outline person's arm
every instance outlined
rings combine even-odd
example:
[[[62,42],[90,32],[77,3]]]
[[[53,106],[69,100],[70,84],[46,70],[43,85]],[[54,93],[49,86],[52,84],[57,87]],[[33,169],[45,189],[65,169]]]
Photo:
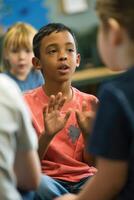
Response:
[[[40,168],[40,164],[37,152],[37,139],[36,134],[32,125],[31,118],[28,111],[20,90],[16,83],[11,79],[5,75],[0,77],[1,86],[0,84],[0,97],[1,95],[0,102],[0,149],[1,155],[0,162],[1,170],[3,166],[3,169],[1,175],[1,180],[3,187],[7,190],[4,192],[9,192],[9,186],[14,188],[14,178],[12,181],[12,176],[13,178],[15,172],[17,183],[17,187],[22,190],[36,189],[39,184],[40,180],[40,175],[41,171]]]
[[[111,160],[102,158],[97,158],[97,167],[98,171],[85,185],[85,186],[78,195],[74,196],[75,195],[66,195],[62,197],[56,198],[55,200],[100,200],[110,200],[115,198],[116,196],[121,190],[125,184],[126,182],[128,171],[128,163],[124,161]]]
[[[38,185],[39,187],[41,173],[38,155],[36,151],[35,150],[31,150],[29,151],[21,151],[17,152],[15,160],[14,169],[17,179],[17,187],[21,189],[22,190],[32,190],[37,189]]]
[[[38,153],[40,160],[42,160],[47,151],[47,150],[52,139],[53,138],[49,137],[45,132],[43,133],[42,134],[39,139],[39,144]]]
[[[90,106],[91,108],[89,112],[89,102],[88,102],[84,100],[83,99],[82,106],[82,110],[76,110],[76,118],[79,126],[82,132],[83,137],[85,145],[85,147],[86,147],[87,143],[88,139],[89,138],[92,131],[92,129],[96,113],[96,112],[98,105],[99,101],[95,97],[90,100]],[[91,154],[87,153],[87,152],[86,148],[84,149],[83,154],[83,158],[84,162],[88,163],[91,167],[91,165],[95,165],[94,161],[94,157]]]
[[[39,139],[39,147],[38,151],[40,159],[41,160],[42,160],[47,151],[48,148],[50,143],[55,135],[61,130],[64,128],[67,121],[70,115],[71,111],[68,110],[64,115],[62,113],[61,115],[61,110],[66,100],[66,98],[62,96],[62,94],[60,91],[56,96],[51,94],[49,103],[44,109],[44,114],[43,112],[44,118],[45,130],[42,134]]]

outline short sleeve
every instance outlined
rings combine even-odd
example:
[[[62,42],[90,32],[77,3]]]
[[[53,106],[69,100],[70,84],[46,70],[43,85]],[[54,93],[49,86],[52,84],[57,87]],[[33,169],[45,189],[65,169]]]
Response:
[[[111,159],[127,160],[128,158],[130,145],[130,132],[128,124],[128,120],[122,105],[122,104],[119,97],[118,99],[118,91],[116,91],[116,88],[108,85],[109,86],[103,87],[103,88],[100,93],[100,105],[97,114],[94,126],[93,131],[90,138],[89,137],[88,148],[89,152],[96,156],[100,156]]]

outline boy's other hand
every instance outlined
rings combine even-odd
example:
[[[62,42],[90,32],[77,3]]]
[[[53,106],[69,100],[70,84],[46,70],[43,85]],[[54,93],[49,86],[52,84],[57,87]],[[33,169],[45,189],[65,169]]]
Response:
[[[90,102],[90,103],[91,108],[89,112],[88,108],[89,107],[88,105],[88,101],[87,103],[84,99],[83,101],[82,104],[82,108],[81,112],[80,110],[76,110],[76,118],[79,126],[82,132],[84,139],[86,140],[89,135],[89,132],[90,134],[92,129],[93,123],[95,118],[98,105],[98,100],[93,98]]]

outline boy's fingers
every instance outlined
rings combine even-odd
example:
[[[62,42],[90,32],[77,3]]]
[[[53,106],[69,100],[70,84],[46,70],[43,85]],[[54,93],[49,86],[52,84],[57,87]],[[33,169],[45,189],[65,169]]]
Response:
[[[59,104],[62,98],[62,94],[63,93],[59,92],[58,93],[55,97],[54,108],[53,106],[54,110],[58,110]]]
[[[51,94],[50,99],[48,106],[48,113],[51,113],[54,109],[55,101],[55,97],[56,96],[52,95]]]
[[[66,113],[65,117],[65,121],[66,123],[69,118],[71,113],[71,110],[70,110]]]
[[[55,102],[54,110],[55,109],[56,110],[60,110],[63,106],[66,100],[66,97],[63,97],[62,93],[60,92],[59,92],[56,97]]]
[[[48,106],[46,104],[43,109],[43,116],[47,116],[46,115],[48,112]]]
[[[83,112],[87,111],[87,103],[84,99],[82,103],[82,110]]]
[[[66,100],[66,97],[63,97],[59,103],[58,106],[59,111],[63,106]]]
[[[98,107],[99,101],[95,99],[92,99],[90,102],[91,106],[91,110],[96,112],[96,111]]]
[[[80,111],[78,110],[76,110],[75,113],[77,121],[79,121],[80,115]]]

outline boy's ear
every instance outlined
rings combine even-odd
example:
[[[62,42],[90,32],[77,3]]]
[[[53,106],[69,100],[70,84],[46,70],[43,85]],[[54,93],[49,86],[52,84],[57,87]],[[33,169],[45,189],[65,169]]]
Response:
[[[40,70],[41,68],[40,60],[36,57],[33,57],[32,59],[32,63],[35,69],[36,69]]]
[[[79,67],[81,59],[81,57],[79,53],[77,54],[76,63],[76,67]]]
[[[117,45],[121,44],[123,39],[123,33],[122,28],[118,22],[118,21],[113,18],[109,18],[108,23],[109,25],[109,29],[111,34],[110,33],[111,37],[111,40],[112,44]]]

